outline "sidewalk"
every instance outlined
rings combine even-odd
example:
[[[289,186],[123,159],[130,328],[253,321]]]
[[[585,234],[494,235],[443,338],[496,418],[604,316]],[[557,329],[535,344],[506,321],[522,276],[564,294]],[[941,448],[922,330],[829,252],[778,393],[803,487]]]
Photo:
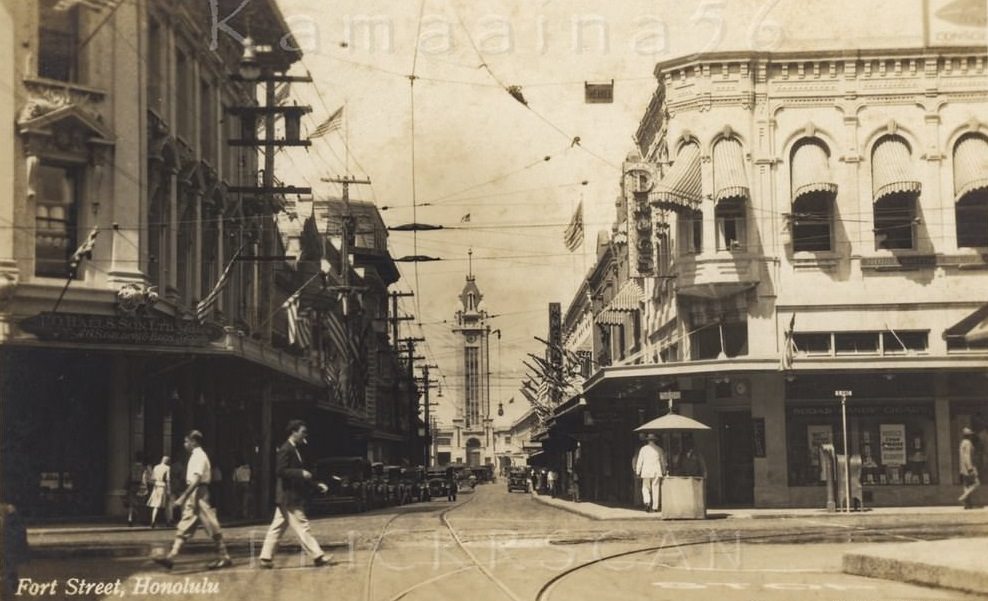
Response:
[[[862,512],[853,512],[849,514],[840,512],[831,512],[818,508],[766,508],[762,509],[750,508],[707,508],[707,519],[762,519],[799,518],[820,518],[870,515],[883,516],[931,514],[965,514],[962,506],[945,506],[917,507],[891,507],[869,508]],[[661,520],[661,514],[651,513],[625,507],[612,507],[589,502],[576,503],[572,501],[540,495],[532,492],[531,497],[540,503],[577,514],[590,519],[603,521],[620,520]]]
[[[988,538],[969,538],[874,545],[857,551],[845,553],[843,557],[843,572],[850,574],[952,589],[988,595]]]

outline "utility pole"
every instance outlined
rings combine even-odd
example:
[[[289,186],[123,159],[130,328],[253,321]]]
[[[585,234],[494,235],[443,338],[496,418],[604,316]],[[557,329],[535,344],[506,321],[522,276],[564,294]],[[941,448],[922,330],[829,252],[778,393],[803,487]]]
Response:
[[[410,377],[414,377],[413,366],[415,359],[423,359],[423,357],[415,357],[415,344],[419,342],[424,342],[425,338],[418,338],[409,337],[397,341],[406,345],[406,352],[408,352],[408,368]]]
[[[393,347],[397,352],[399,341],[399,323],[402,321],[410,321],[414,319],[414,316],[408,316],[400,317],[398,311],[398,303],[400,298],[406,298],[415,296],[413,292],[399,292],[395,291],[391,293],[392,309],[391,316],[388,320],[390,323],[392,331],[392,343]]]
[[[425,425],[425,440],[426,450],[425,467],[427,468],[431,466],[432,444],[432,432],[430,418],[430,391],[432,384],[439,382],[431,380],[429,374],[430,369],[438,369],[438,365],[432,365],[426,364],[421,367],[423,375],[420,381],[423,385],[424,399],[424,412],[423,421]]]
[[[349,305],[350,295],[357,290],[350,285],[350,254],[355,244],[356,220],[350,207],[349,188],[351,184],[370,185],[371,181],[367,179],[358,179],[352,176],[321,178],[322,182],[342,184],[342,199],[344,203],[344,213],[341,218],[342,230],[341,254],[342,258],[341,275],[342,285],[332,288],[342,294],[343,313],[345,317],[349,315]]]

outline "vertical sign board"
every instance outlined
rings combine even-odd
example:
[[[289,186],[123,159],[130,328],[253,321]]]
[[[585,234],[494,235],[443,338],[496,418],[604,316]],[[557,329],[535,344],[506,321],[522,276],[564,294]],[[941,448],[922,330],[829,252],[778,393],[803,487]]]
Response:
[[[765,418],[762,417],[752,418],[753,448],[753,456],[756,458],[766,458],[765,424]]]
[[[561,373],[563,363],[562,348],[561,315],[561,304],[557,302],[549,303],[549,343],[550,341],[549,353],[550,363],[557,372]],[[553,386],[554,402],[561,400],[559,389]]]
[[[925,15],[926,45],[932,47],[957,46],[973,46],[984,45],[988,39],[988,27],[988,4],[983,0],[925,0]]]
[[[906,436],[905,425],[901,424],[881,424],[879,428],[881,456],[880,460],[881,464],[888,466],[902,466],[906,464]]]

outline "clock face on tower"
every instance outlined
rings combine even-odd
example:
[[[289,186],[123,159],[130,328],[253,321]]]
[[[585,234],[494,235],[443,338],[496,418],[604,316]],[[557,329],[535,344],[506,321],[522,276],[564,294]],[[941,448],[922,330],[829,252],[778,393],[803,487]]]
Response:
[[[472,343],[476,341],[477,338],[476,335],[466,335],[466,340],[468,343]]]

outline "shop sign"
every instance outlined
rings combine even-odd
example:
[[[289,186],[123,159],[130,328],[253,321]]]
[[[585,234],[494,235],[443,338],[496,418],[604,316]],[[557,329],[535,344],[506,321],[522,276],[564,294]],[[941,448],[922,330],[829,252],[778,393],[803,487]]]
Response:
[[[766,458],[765,424],[765,419],[760,417],[752,419],[753,443],[753,456],[756,458]]]
[[[810,459],[811,465],[819,465],[820,448],[824,445],[834,443],[833,428],[829,425],[807,425],[807,434],[810,453]]]
[[[880,424],[880,432],[881,464],[888,466],[901,466],[906,464],[906,436],[905,425],[901,424]]]
[[[66,342],[145,345],[185,347],[189,346],[202,347],[223,336],[223,329],[214,324],[201,324],[195,321],[145,315],[123,316],[110,316],[83,314],[45,312],[20,321],[19,327],[24,331],[36,335],[39,339]]]
[[[852,417],[870,417],[929,416],[933,415],[931,404],[910,404],[906,405],[894,404],[857,404],[849,402],[847,406],[847,416]],[[840,404],[838,402],[828,406],[813,405],[807,406],[792,405],[787,408],[791,417],[807,417],[840,418]]]

